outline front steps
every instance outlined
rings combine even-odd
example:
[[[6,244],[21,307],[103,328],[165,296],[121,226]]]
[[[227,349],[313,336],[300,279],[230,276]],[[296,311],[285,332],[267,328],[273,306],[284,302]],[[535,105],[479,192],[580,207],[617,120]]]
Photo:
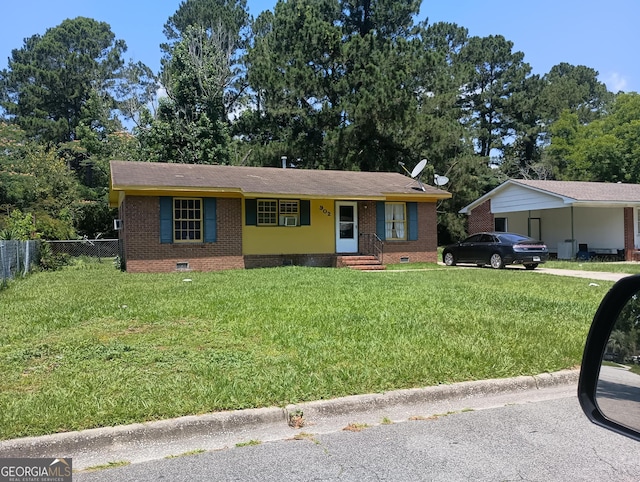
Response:
[[[357,270],[366,271],[370,271],[385,270],[386,268],[375,256],[359,255],[346,255],[342,256],[338,256],[336,262],[336,267],[346,267]]]

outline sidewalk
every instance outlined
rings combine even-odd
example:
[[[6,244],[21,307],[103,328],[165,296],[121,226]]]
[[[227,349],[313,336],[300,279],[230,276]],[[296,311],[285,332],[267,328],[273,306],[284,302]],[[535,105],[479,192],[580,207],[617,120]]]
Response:
[[[601,272],[577,270],[559,269],[547,268],[540,266],[533,271],[533,272],[545,274],[551,274],[561,276],[577,277],[582,278],[595,280],[616,281],[626,277],[631,275],[623,273]]]
[[[617,281],[632,274],[608,272],[604,272],[581,270],[560,269],[552,268],[545,268],[544,264],[538,266],[536,269],[529,271],[534,273],[549,274],[560,276],[576,277],[595,280],[612,281]],[[505,267],[506,270],[525,270],[521,265],[510,265]],[[460,265],[455,268],[480,269],[471,265],[470,265]],[[439,261],[437,264],[446,267],[443,262]],[[486,270],[490,268],[482,268]],[[396,271],[403,271],[401,270],[393,270]],[[448,267],[445,269],[452,269]]]
[[[194,451],[210,451],[233,447],[237,444],[255,440],[263,442],[289,439],[300,433],[318,434],[336,432],[352,423],[374,425],[392,422],[396,423],[445,415],[466,410],[478,410],[575,396],[579,370],[568,370],[532,376],[467,382],[416,389],[401,390],[377,394],[358,395],[329,400],[323,400],[287,406],[214,413],[153,422],[10,440],[0,442],[0,458],[72,457],[74,469],[80,470],[105,464],[124,461],[134,463],[176,456]],[[295,421],[303,423],[301,427],[293,427]],[[293,418],[301,414],[302,420]]]

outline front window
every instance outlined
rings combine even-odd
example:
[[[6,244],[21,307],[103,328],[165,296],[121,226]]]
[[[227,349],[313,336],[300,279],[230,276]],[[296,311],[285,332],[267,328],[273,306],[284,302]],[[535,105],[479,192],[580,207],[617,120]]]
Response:
[[[299,201],[295,200],[280,200],[279,203],[279,224],[286,226],[298,226],[299,206]]]
[[[406,207],[405,203],[385,203],[385,236],[387,240],[406,240]]]
[[[278,225],[278,200],[257,200],[257,225]]]
[[[508,231],[507,224],[507,218],[503,217],[496,217],[494,221],[494,231],[499,232],[506,232]]]
[[[174,198],[174,240],[177,242],[202,242],[202,199]]]
[[[300,201],[296,200],[259,199],[257,202],[257,226],[298,226],[300,223],[299,214],[300,216]]]

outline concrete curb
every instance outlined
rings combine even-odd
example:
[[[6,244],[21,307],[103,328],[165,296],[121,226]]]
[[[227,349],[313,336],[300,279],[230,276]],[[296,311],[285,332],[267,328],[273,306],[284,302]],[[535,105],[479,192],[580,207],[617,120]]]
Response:
[[[0,442],[0,457],[84,457],[94,460],[97,453],[131,452],[152,446],[165,448],[165,453],[173,453],[169,447],[180,440],[195,440],[201,446],[212,446],[202,442],[208,440],[244,436],[252,429],[282,433],[293,430],[288,425],[290,416],[303,413],[305,424],[313,425],[322,419],[338,419],[342,416],[352,416],[375,413],[400,407],[411,410],[451,400],[461,401],[496,395],[516,393],[577,384],[579,370],[565,370],[541,375],[465,382],[415,389],[398,390],[385,393],[360,395],[288,405],[284,408],[276,407],[251,409],[182,417],[168,420],[94,429],[10,440]]]
[[[523,376],[506,379],[494,379],[466,382],[415,389],[398,390],[380,394],[354,395],[337,399],[316,401],[285,406],[288,415],[302,411],[306,420],[333,416],[383,410],[400,405],[407,407],[417,406],[454,399],[459,400],[469,399],[474,397],[541,389],[563,385],[577,384],[579,374],[579,370],[565,370],[533,376]]]
[[[34,437],[21,438],[0,442],[0,457],[43,457],[53,453],[64,454],[103,450],[112,446],[137,446],[149,443],[159,444],[180,438],[205,437],[215,434],[237,431],[239,427],[288,423],[287,415],[281,407],[250,409],[191,416],[186,416],[173,419],[111,427],[100,428]]]

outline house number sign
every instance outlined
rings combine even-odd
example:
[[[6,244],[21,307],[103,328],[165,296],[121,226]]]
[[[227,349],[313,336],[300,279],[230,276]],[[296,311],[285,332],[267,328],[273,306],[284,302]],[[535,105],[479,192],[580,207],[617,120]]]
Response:
[[[325,207],[321,205],[319,208],[322,212],[325,215],[330,217],[331,215],[331,211],[330,211]]]

